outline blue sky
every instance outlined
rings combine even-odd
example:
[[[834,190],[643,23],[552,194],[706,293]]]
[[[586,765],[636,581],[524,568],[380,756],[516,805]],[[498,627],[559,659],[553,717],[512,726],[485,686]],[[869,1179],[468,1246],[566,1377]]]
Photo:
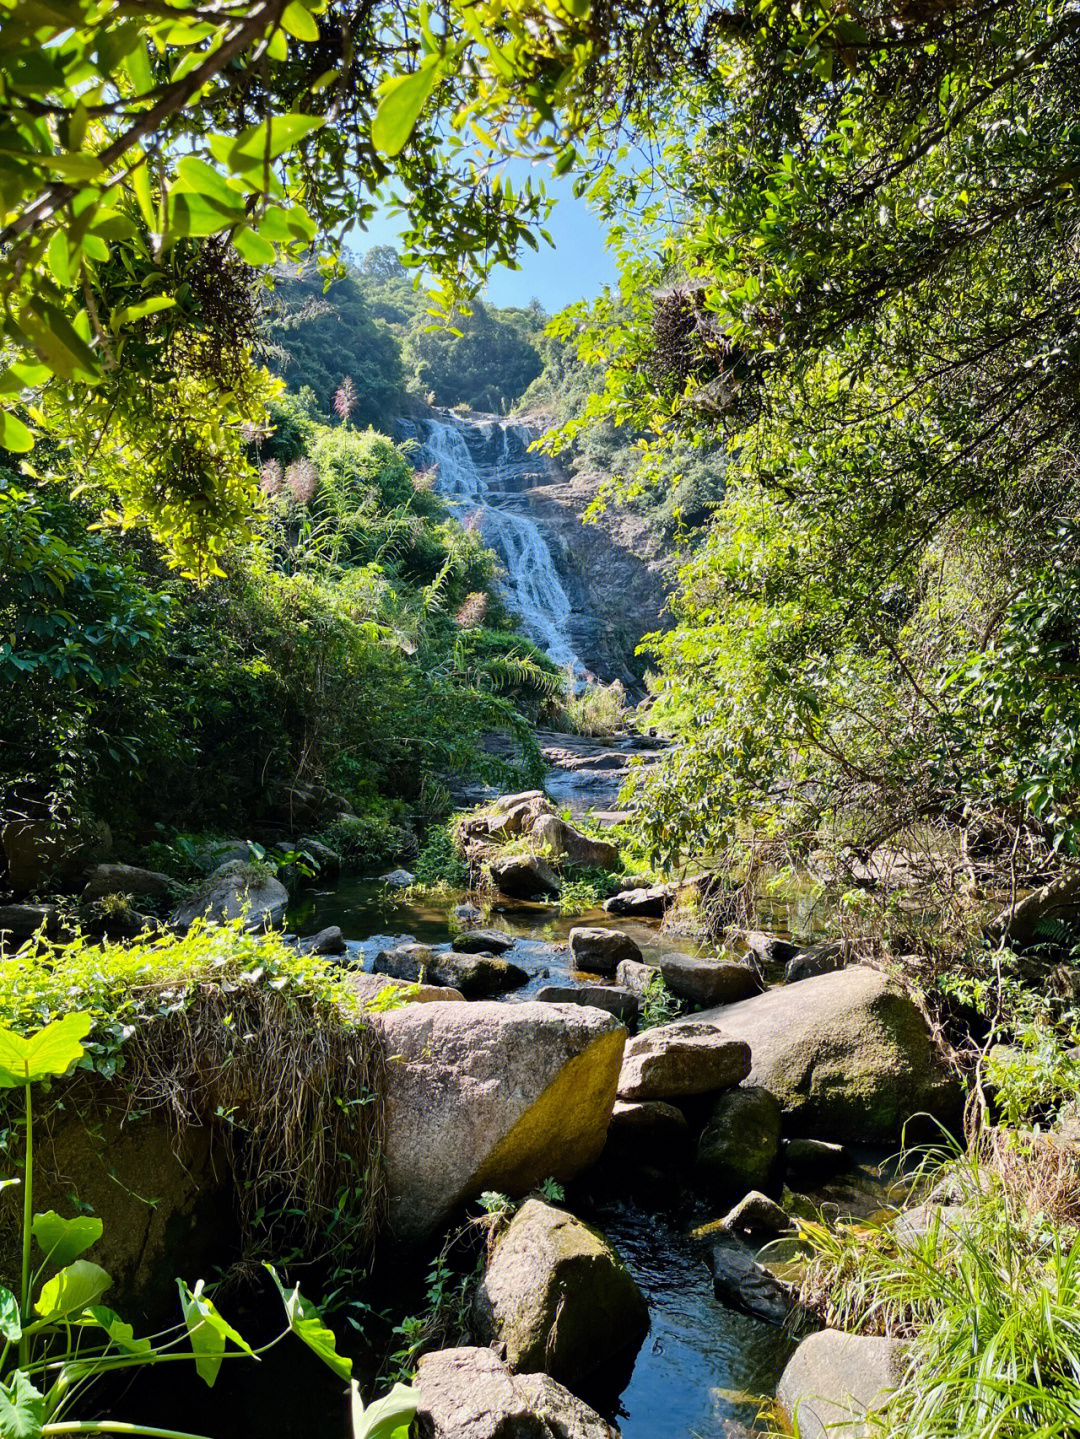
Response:
[[[538,253],[524,246],[520,270],[514,271],[501,267],[493,273],[484,297],[499,306],[526,306],[535,296],[550,314],[570,303],[597,295],[605,284],[616,280],[616,268],[604,245],[602,228],[584,202],[573,195],[571,178],[544,177],[548,194],[558,198],[548,228],[555,242],[554,250],[541,241]],[[401,221],[391,215],[379,214],[364,232],[354,232],[349,247],[361,254],[375,244],[398,244]],[[522,162],[513,164],[508,171],[515,185],[527,176],[538,173]]]

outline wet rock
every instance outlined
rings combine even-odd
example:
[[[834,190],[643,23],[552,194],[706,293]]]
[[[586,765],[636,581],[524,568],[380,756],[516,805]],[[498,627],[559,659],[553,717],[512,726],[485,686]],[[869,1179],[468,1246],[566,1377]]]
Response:
[[[748,966],[725,960],[698,958],[680,954],[669,954],[662,957],[660,969],[665,982],[672,993],[690,1003],[709,1005],[728,1004],[760,992],[762,986],[755,971]]]
[[[800,951],[790,960],[785,969],[785,983],[791,984],[824,974],[835,972],[846,968],[850,954],[850,947],[846,941],[832,941],[819,944]]]
[[[231,861],[220,866],[190,899],[180,904],[173,913],[170,921],[178,930],[186,930],[198,917],[210,922],[224,923],[244,917],[244,929],[252,931],[272,928],[281,924],[287,911],[289,899],[286,889],[276,878],[259,867],[238,861]]]
[[[642,958],[641,950],[631,937],[617,930],[598,927],[577,926],[571,929],[569,939],[571,954],[577,967],[581,970],[598,973],[616,973],[619,964],[627,960],[640,962]]]
[[[750,931],[737,931],[733,937],[740,939],[745,947],[762,965],[769,966],[785,964],[797,954],[798,946],[791,941],[768,931]]]
[[[790,1216],[774,1201],[760,1191],[750,1191],[731,1209],[722,1222],[725,1228],[735,1234],[748,1234],[758,1240],[790,1233],[794,1227]]]
[[[636,1023],[638,1011],[638,997],[633,991],[618,986],[594,985],[570,986],[548,985],[542,987],[536,994],[537,1001],[551,1003],[566,1003],[595,1006],[613,1015],[630,1028]]]
[[[452,950],[461,953],[477,953],[481,952],[498,955],[512,948],[515,942],[513,937],[503,932],[487,929],[468,931],[455,937],[452,942]]]
[[[783,1159],[787,1173],[793,1178],[800,1180],[826,1177],[842,1167],[847,1162],[847,1152],[843,1145],[809,1138],[790,1138],[783,1141]]]
[[[330,846],[312,836],[304,836],[296,841],[296,849],[307,853],[316,864],[321,872],[332,872],[341,869],[343,861],[341,854]]]
[[[348,953],[348,948],[340,927],[330,926],[319,931],[314,935],[301,940],[298,947],[302,953],[323,956],[338,956]]]
[[[624,891],[611,896],[603,902],[602,908],[609,914],[645,918],[662,918],[674,900],[680,888],[679,884],[661,884]]]
[[[105,858],[112,849],[112,837],[108,826],[102,822],[62,823],[50,818],[10,820],[0,828],[0,845],[7,863],[7,883],[16,894],[25,894],[41,890],[55,879],[70,879],[95,859]]]
[[[750,1071],[750,1050],[747,1045],[722,1033],[713,1025],[698,1025],[678,1022],[653,1028],[633,1039],[627,1044],[618,1086],[619,1098],[629,1100],[663,1099],[711,1092],[737,1085]]]
[[[619,1431],[547,1374],[515,1375],[491,1349],[470,1347],[438,1351],[420,1357],[415,1382],[420,1400],[414,1425],[418,1439],[619,1439]]]
[[[483,919],[483,912],[478,906],[468,903],[458,903],[451,911],[451,915],[459,924],[468,927],[482,923]]]
[[[785,1325],[800,1306],[794,1286],[776,1277],[757,1261],[752,1250],[732,1235],[724,1235],[713,1242],[709,1254],[709,1264],[717,1297],[775,1325]]]
[[[43,930],[47,940],[60,937],[64,928],[56,904],[16,904],[0,905],[0,945],[10,946],[11,942],[21,943]]]
[[[89,903],[113,894],[122,894],[137,898],[163,900],[172,898],[182,888],[166,874],[122,864],[103,863],[95,866],[89,871],[87,882],[81,894],[82,903]]]
[[[457,988],[467,998],[482,998],[516,989],[528,982],[528,973],[520,967],[502,958],[489,954],[464,954],[432,950],[420,944],[407,944],[389,952],[381,951],[375,957],[372,965],[373,971],[411,982],[420,982]]]
[[[384,995],[389,988],[401,994],[401,1003],[422,1003],[465,1000],[465,996],[453,987],[411,983],[404,980],[381,974],[371,974],[361,971],[356,971],[349,974],[345,982],[348,988],[360,1003],[365,1006],[375,1003],[385,1003]]]
[[[390,888],[395,889],[404,889],[415,883],[416,875],[402,867],[398,867],[380,876],[380,882]]]
[[[780,1104],[770,1092],[760,1087],[742,1086],[725,1091],[714,1102],[710,1122],[700,1137],[695,1171],[714,1194],[729,1196],[764,1187],[775,1172],[779,1153],[782,1123]]]
[[[564,1183],[597,1159],[605,1143],[625,1041],[625,1029],[612,1016],[592,1007],[480,1001],[472,1004],[407,1006],[373,1018],[387,1047],[386,1142],[384,1155],[391,1232],[402,1242],[419,1242],[441,1225],[459,1205],[488,1188],[521,1196],[550,1176]]]
[[[587,868],[612,869],[619,863],[619,850],[614,844],[587,836],[555,815],[545,814],[536,819],[531,830],[532,837],[542,847],[556,857]]]
[[[559,895],[560,886],[557,876],[546,861],[535,855],[506,855],[493,858],[490,864],[491,877],[498,889],[509,897],[530,900],[549,898]]]
[[[777,1394],[778,1404],[793,1425],[797,1423],[800,1439],[860,1439],[872,1431],[865,1415],[882,1407],[903,1376],[908,1360],[909,1345],[901,1340],[853,1335],[826,1329],[803,1340],[783,1372]]]
[[[650,983],[661,974],[659,969],[642,961],[629,959],[620,961],[615,972],[616,983],[620,986],[627,988],[640,995],[645,993]]]
[[[649,1325],[648,1306],[637,1285],[613,1249],[599,1232],[562,1210],[534,1198],[525,1203],[497,1243],[477,1290],[473,1311],[479,1337],[497,1347],[511,1368],[519,1372],[544,1372],[563,1383],[575,1386],[620,1357],[632,1356],[642,1342]]]
[[[888,1143],[898,1140],[906,1119],[924,1112],[947,1124],[959,1118],[961,1096],[958,1081],[947,1065],[916,1005],[885,975],[861,965],[850,968],[803,981],[795,988],[780,986],[752,998],[693,1016],[694,1029],[712,1022],[727,1040],[743,1039],[754,1054],[749,1083],[768,1089],[780,1101],[786,1131],[799,1135],[824,1136],[841,1142]],[[676,1020],[674,1028],[690,1021]]]

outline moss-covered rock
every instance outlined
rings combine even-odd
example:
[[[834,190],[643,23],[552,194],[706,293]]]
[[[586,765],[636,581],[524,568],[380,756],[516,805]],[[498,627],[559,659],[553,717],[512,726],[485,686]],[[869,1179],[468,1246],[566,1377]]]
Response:
[[[510,1367],[521,1372],[544,1372],[572,1387],[595,1371],[636,1352],[648,1328],[648,1306],[637,1285],[603,1235],[571,1215],[535,1198],[527,1201],[498,1242],[477,1291],[473,1315],[482,1338],[500,1346]]]
[[[779,1101],[767,1090],[753,1085],[731,1089],[721,1094],[714,1103],[710,1121],[699,1141],[696,1170],[711,1192],[722,1197],[733,1199],[738,1195],[767,1186],[776,1168],[781,1139],[782,1118]]]

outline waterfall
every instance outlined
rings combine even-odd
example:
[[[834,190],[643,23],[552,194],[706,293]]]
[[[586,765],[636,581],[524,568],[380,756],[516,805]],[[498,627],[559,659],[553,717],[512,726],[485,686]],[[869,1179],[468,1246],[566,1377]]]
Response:
[[[498,555],[504,571],[497,584],[507,608],[519,616],[523,629],[559,666],[570,671],[576,684],[583,682],[587,671],[568,636],[572,607],[539,524],[525,512],[528,502],[521,492],[544,479],[544,462],[528,450],[535,433],[522,424],[496,418],[464,419],[444,411],[438,417],[401,422],[402,430],[419,445],[418,466],[436,468],[435,486],[460,520],[474,515],[486,544]]]

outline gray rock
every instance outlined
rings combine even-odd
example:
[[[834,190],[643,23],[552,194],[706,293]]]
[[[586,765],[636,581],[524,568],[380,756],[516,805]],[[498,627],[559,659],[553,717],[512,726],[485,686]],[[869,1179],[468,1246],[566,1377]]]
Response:
[[[123,894],[135,898],[168,899],[181,890],[180,886],[165,874],[122,864],[103,863],[95,866],[89,871],[88,879],[80,898],[86,904],[113,894]]]
[[[561,889],[558,878],[547,862],[538,856],[530,855],[503,855],[493,859],[490,864],[491,877],[498,889],[508,897],[531,900],[556,897]]]
[[[386,1004],[385,995],[387,990],[396,991],[401,997],[401,1003],[421,1003],[455,1001],[464,1001],[465,997],[460,991],[452,987],[410,983],[404,980],[385,975],[356,971],[348,974],[344,983],[363,1007],[375,1004],[381,1006]]]
[[[372,964],[373,971],[408,981],[457,988],[467,998],[482,998],[516,989],[528,982],[529,976],[525,970],[503,958],[488,954],[464,954],[432,950],[420,944],[407,944],[388,952],[378,952]]]
[[[1014,949],[1022,950],[1044,938],[1049,924],[1064,926],[1067,930],[1080,932],[1080,873],[1074,872],[1033,891],[997,915],[987,927],[987,935],[995,944],[1006,940]]]
[[[710,1249],[709,1264],[717,1297],[775,1325],[784,1325],[799,1308],[797,1293],[794,1286],[776,1277],[757,1261],[752,1250],[733,1236],[728,1235],[717,1240]]]
[[[296,841],[296,849],[307,853],[318,866],[321,871],[330,872],[339,870],[343,863],[341,854],[330,846],[312,836],[304,836]]]
[[[972,1210],[965,1205],[933,1203],[928,1202],[914,1207],[901,1213],[891,1224],[891,1231],[900,1247],[909,1247],[935,1233],[940,1241],[961,1237],[972,1221]]]
[[[473,1312],[478,1334],[484,1341],[496,1345],[510,1367],[517,1372],[545,1372],[564,1384],[577,1386],[593,1372],[638,1349],[649,1326],[648,1306],[636,1283],[602,1235],[573,1216],[538,1199],[527,1200],[497,1243],[477,1290]]]
[[[603,902],[603,910],[613,915],[649,918],[662,918],[674,900],[679,888],[678,884],[661,884],[619,892]]]
[[[416,875],[402,867],[398,867],[380,876],[380,882],[389,888],[396,889],[404,889],[415,883]]]
[[[178,906],[171,917],[171,922],[177,929],[186,930],[198,917],[210,922],[223,923],[244,917],[244,928],[252,931],[272,928],[282,923],[288,907],[288,894],[281,882],[259,868],[240,861],[230,861],[217,869],[191,898]]]
[[[794,1227],[790,1216],[774,1201],[760,1191],[750,1191],[731,1209],[722,1222],[725,1228],[736,1234],[750,1234],[756,1239],[790,1233]]]
[[[669,954],[662,957],[660,968],[665,982],[674,995],[691,1003],[710,1005],[728,1004],[760,992],[762,986],[755,971],[748,966],[724,960],[697,958],[680,954]]]
[[[578,968],[588,972],[615,974],[620,963],[629,960],[640,962],[642,958],[641,950],[631,937],[617,930],[598,927],[577,926],[570,930],[569,940],[571,954]]]
[[[828,941],[800,951],[788,962],[785,971],[785,983],[791,984],[810,978],[844,969],[848,962],[851,947],[844,941]]]
[[[746,1000],[693,1016],[695,1030],[711,1022],[728,1039],[742,1039],[754,1054],[749,1083],[768,1089],[781,1102],[785,1130],[797,1135],[826,1136],[841,1142],[890,1143],[899,1139],[906,1120],[923,1111],[948,1124],[959,1118],[961,1097],[959,1083],[947,1065],[916,1005],[887,976],[864,966],[852,967],[801,982],[797,989],[781,986]],[[673,1028],[688,1024],[688,1020],[675,1020]]]
[[[10,940],[21,941],[31,938],[42,929],[47,939],[59,938],[63,931],[63,925],[56,904],[16,904],[0,905],[0,945]]]
[[[533,823],[531,834],[535,841],[556,857],[586,868],[613,869],[619,862],[619,850],[614,844],[587,836],[555,815],[547,814],[538,817]]]
[[[714,1102],[711,1118],[699,1141],[695,1171],[713,1193],[726,1197],[761,1188],[768,1183],[776,1168],[781,1138],[782,1119],[779,1103],[770,1092],[760,1087],[741,1086],[724,1091]]]
[[[207,839],[195,847],[192,853],[192,858],[200,870],[212,871],[229,863],[249,863],[252,859],[252,849],[244,839]]]
[[[481,952],[498,955],[512,948],[515,942],[513,937],[503,932],[486,929],[468,931],[455,937],[452,942],[452,950],[461,953],[477,953]]]
[[[391,1231],[400,1242],[420,1242],[445,1222],[458,1206],[488,1188],[515,1196],[528,1193],[549,1176],[565,1183],[597,1159],[604,1145],[615,1096],[626,1031],[612,1016],[592,1007],[481,1001],[469,1004],[408,1005],[373,1018],[387,1049],[385,1170]]]
[[[881,1408],[903,1376],[908,1360],[908,1343],[895,1339],[850,1335],[834,1330],[825,1330],[805,1338],[784,1370],[777,1393],[778,1404],[792,1423],[798,1425],[799,1439],[860,1439],[871,1432],[865,1415]]]
[[[415,1422],[416,1439],[619,1439],[619,1431],[547,1374],[515,1375],[491,1349],[470,1347],[438,1351],[420,1357],[415,1382],[420,1400]]]
[[[778,935],[763,931],[739,931],[737,936],[749,952],[764,966],[785,964],[797,954],[799,948],[793,942]]]
[[[568,1003],[595,1006],[613,1015],[630,1028],[636,1023],[638,1011],[638,997],[633,991],[613,985],[585,985],[579,986],[545,985],[536,994],[536,999],[541,1002],[556,1003]]]
[[[466,926],[483,923],[483,912],[478,906],[468,903],[458,903],[451,911],[452,917],[459,923]]]
[[[619,1097],[628,1100],[664,1099],[711,1092],[737,1085],[749,1072],[751,1060],[749,1046],[722,1033],[712,1024],[699,1025],[677,1022],[650,1029],[627,1044],[618,1086]]]
[[[323,956],[338,956],[349,952],[340,926],[330,926],[321,930],[314,935],[301,940],[298,947],[302,953]]]
[[[644,994],[650,983],[661,974],[659,969],[645,962],[629,959],[620,961],[615,972],[616,983],[620,986],[627,988],[639,995]]]
[[[783,1157],[786,1171],[793,1179],[811,1179],[829,1176],[847,1162],[847,1152],[843,1145],[807,1138],[790,1138],[783,1141]]]
[[[679,1107],[664,1101],[629,1101],[617,1100],[612,1114],[609,1137],[621,1145],[632,1144],[635,1148],[641,1146],[641,1153],[648,1158],[655,1157],[655,1146],[682,1149],[688,1144],[690,1135],[687,1119]]]

